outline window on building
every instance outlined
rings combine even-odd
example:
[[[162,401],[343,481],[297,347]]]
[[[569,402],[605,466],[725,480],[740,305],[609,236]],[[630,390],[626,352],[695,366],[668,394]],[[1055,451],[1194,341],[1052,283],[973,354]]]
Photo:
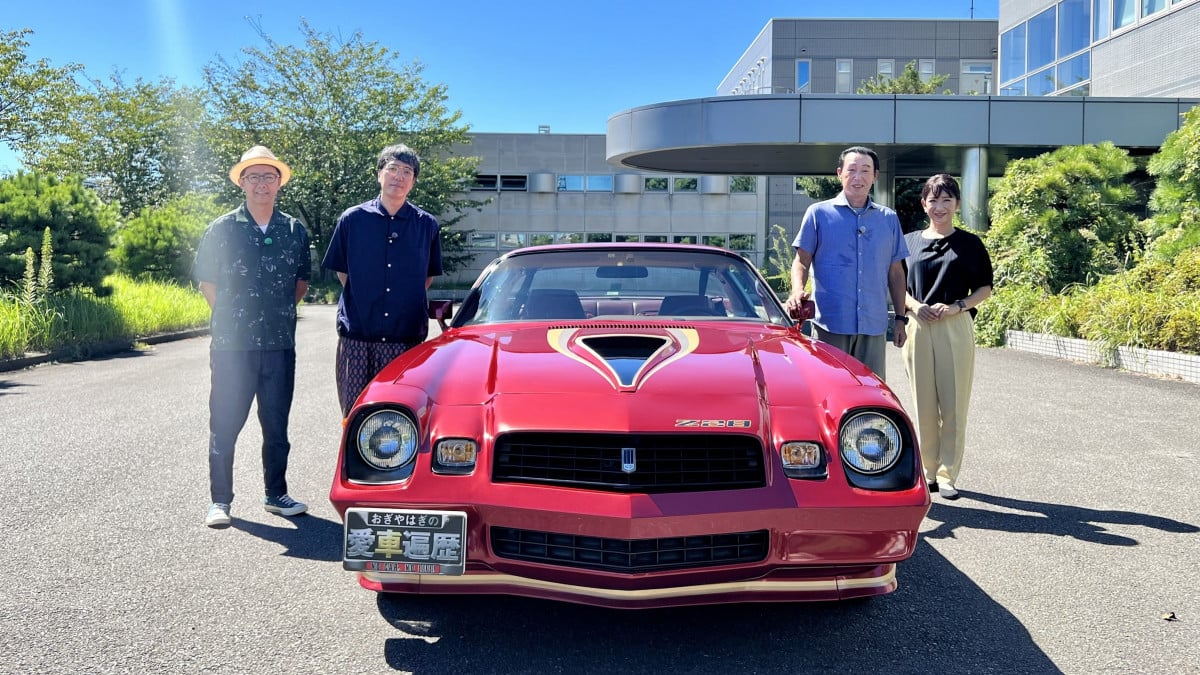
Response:
[[[1048,95],[1054,92],[1056,88],[1055,69],[1051,67],[1042,70],[1029,76],[1026,81],[1026,94],[1030,96],[1043,96]]]
[[[495,250],[497,247],[497,233],[475,232],[470,233],[469,246],[473,249],[488,249]]]
[[[879,59],[877,65],[877,72],[880,79],[892,79],[894,76],[894,72],[895,66],[894,59]]]
[[[852,59],[836,59],[836,93],[842,94],[853,93],[852,81],[853,63]]]
[[[1116,30],[1133,24],[1136,20],[1137,4],[1137,0],[1112,0],[1112,29]]]
[[[1092,8],[1093,40],[1099,40],[1109,35],[1111,24],[1111,0],[1093,0]]]
[[[643,235],[643,241],[647,243],[667,243],[669,238],[665,235]]]
[[[590,175],[586,177],[586,190],[589,192],[613,192],[614,180],[613,175]]]
[[[796,84],[795,91],[798,93],[807,93],[811,92],[811,60],[807,59],[800,59],[796,61]]]
[[[730,193],[752,193],[756,192],[757,184],[757,178],[753,176],[733,176],[730,180]]]
[[[673,242],[677,244],[695,244],[699,241],[696,235],[674,235]]]
[[[1028,71],[1033,71],[1053,62],[1056,57],[1056,7],[1051,7],[1028,21],[1027,64]]]
[[[645,177],[643,188],[645,192],[667,192],[669,188],[669,182],[667,177]]]
[[[755,245],[756,239],[754,234],[731,234],[729,240],[729,249],[736,251],[750,251],[755,250]]]
[[[501,233],[499,236],[499,246],[506,249],[513,248],[518,248],[526,246],[528,239],[526,233]]]
[[[476,191],[495,191],[498,186],[498,176],[494,174],[476,174],[471,185],[471,190]]]
[[[583,176],[575,175],[559,175],[557,179],[557,190],[560,192],[576,192],[583,191],[584,187],[584,183]]]
[[[581,233],[562,233],[554,233],[554,244],[573,244],[582,243],[584,240],[584,235]]]
[[[1142,0],[1141,5],[1141,15],[1144,17],[1149,16],[1166,8],[1167,2],[1166,0]]]
[[[1085,84],[1070,90],[1060,92],[1059,96],[1090,96],[1090,85]]]
[[[589,243],[611,243],[613,240],[613,233],[601,233],[595,232],[593,233],[587,233],[586,240]]]
[[[503,191],[523,191],[527,190],[527,176],[523,175],[500,175],[500,189]]]
[[[539,245],[549,245],[554,243],[554,235],[551,233],[531,233],[529,236],[529,241],[530,245],[538,246]]]
[[[935,59],[918,59],[918,70],[921,81],[927,83],[935,76]]]
[[[625,243],[638,242],[640,239],[639,235],[633,234],[615,234],[614,237],[614,241],[618,243]]]
[[[1003,86],[998,93],[1002,96],[1022,96],[1026,95],[1026,80],[1022,79]]]
[[[1061,62],[1057,65],[1057,76],[1056,89],[1064,89],[1073,87],[1090,79],[1090,54],[1086,52],[1068,60]]]
[[[1091,15],[1091,0],[1064,0],[1058,4],[1059,23],[1058,28],[1058,58],[1063,58],[1088,47],[1090,43]]]
[[[673,192],[679,193],[682,192],[698,192],[698,179],[694,177],[676,177],[673,181]]]
[[[961,95],[990,95],[994,93],[993,76],[993,63],[981,61],[964,61],[961,63],[962,71],[959,80]]]
[[[1001,39],[1000,80],[1006,83],[1012,80],[1023,76],[1026,72],[1026,24],[1022,23],[1003,33]]]
[[[702,240],[705,245],[722,248],[726,247],[726,235],[704,235]]]

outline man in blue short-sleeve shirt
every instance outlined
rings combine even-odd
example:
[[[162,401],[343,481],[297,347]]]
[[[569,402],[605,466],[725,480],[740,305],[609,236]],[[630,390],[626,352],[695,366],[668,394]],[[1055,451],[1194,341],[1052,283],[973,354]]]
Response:
[[[288,516],[302,514],[308,507],[287,495],[286,472],[290,450],[287,428],[294,390],[296,305],[306,292],[311,269],[310,239],[301,222],[275,208],[278,191],[291,177],[291,169],[262,145],[247,151],[229,173],[230,180],[241,187],[246,197],[243,205],[213,221],[203,235],[195,255],[194,276],[211,309],[209,459],[211,503],[204,523],[211,527],[226,527],[231,524],[230,510],[233,499],[233,470],[235,443],[256,399],[263,438],[264,508],[270,512]]]
[[[346,210],[337,221],[322,266],[335,272],[344,287],[338,302],[337,329],[339,335],[335,372],[340,406],[345,417],[368,382],[393,359],[426,339],[428,331],[427,291],[434,277],[443,274],[439,225],[432,215],[406,200],[420,172],[420,157],[404,144],[386,147],[377,158],[377,178],[381,189],[379,197]]]
[[[814,204],[807,210],[793,245],[796,251],[792,267],[792,291],[786,303],[789,309],[797,309],[809,296],[806,286],[811,275],[816,313],[813,323],[816,337],[841,349],[862,362],[882,379],[885,375],[885,347],[889,316],[888,296],[895,307],[904,308],[906,282],[903,262],[908,253],[899,219],[894,211],[870,200],[869,192],[878,174],[878,158],[875,152],[865,147],[855,146],[842,151],[836,171],[843,188],[835,198]],[[900,348],[906,340],[905,319],[901,310],[894,326],[894,344]]]

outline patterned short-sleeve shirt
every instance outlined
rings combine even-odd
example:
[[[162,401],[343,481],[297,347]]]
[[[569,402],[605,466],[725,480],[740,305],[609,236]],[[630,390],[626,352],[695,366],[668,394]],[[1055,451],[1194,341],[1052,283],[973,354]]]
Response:
[[[295,218],[276,209],[264,233],[250,217],[243,202],[240,207],[214,220],[203,235],[195,257],[194,276],[197,281],[212,283],[217,291],[211,319],[211,350],[269,350],[295,348],[296,296],[297,281],[310,279],[311,270],[310,238],[304,226]]]

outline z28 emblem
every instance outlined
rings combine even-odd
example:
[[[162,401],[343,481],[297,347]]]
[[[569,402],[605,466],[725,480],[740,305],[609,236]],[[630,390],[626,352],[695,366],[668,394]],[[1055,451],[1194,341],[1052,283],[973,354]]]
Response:
[[[751,420],[718,420],[677,419],[675,423],[675,427],[698,428],[751,428]]]

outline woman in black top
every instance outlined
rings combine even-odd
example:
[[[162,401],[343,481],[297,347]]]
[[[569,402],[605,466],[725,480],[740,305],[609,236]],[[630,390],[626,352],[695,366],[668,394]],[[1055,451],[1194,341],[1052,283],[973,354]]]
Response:
[[[979,236],[953,226],[960,201],[960,189],[954,178],[945,173],[930,177],[922,190],[921,202],[930,222],[928,228],[905,235],[910,255],[907,259],[905,314],[916,319],[908,324],[908,339],[902,351],[911,390],[925,476],[931,492],[939,492],[945,499],[957,499],[958,492],[955,486],[961,466],[974,362],[974,318],[977,306],[991,295],[993,280],[991,260]]]

